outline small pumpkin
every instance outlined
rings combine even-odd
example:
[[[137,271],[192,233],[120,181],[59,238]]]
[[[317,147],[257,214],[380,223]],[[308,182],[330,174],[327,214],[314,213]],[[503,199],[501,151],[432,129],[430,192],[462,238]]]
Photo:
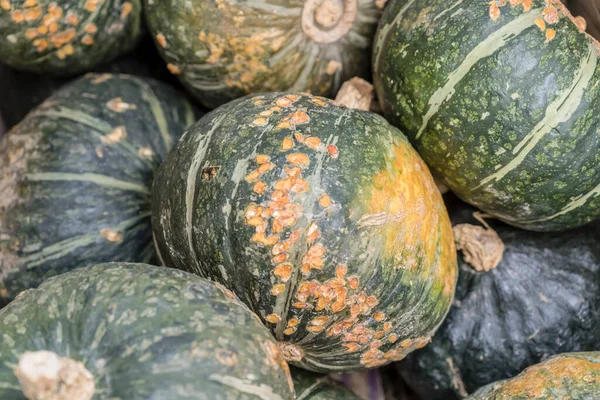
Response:
[[[296,395],[296,400],[360,400],[360,398],[344,385],[337,382],[326,375],[322,375],[291,367],[291,373]]]
[[[63,88],[32,112],[16,127],[0,139],[0,265],[0,302],[10,300],[21,291],[38,285],[47,278],[74,268],[106,261],[129,261],[150,262],[155,254],[150,229],[150,189],[155,169],[182,132],[195,121],[195,111],[181,94],[163,83],[127,75],[91,74]]]
[[[449,3],[445,0],[391,0],[382,18],[376,39],[374,55],[374,82],[385,116],[404,131],[432,170],[459,197],[509,224],[529,230],[554,231],[583,225],[600,217],[600,142],[596,139],[600,116],[596,111],[600,105],[600,44],[585,32],[585,19],[573,17],[559,0],[480,1],[470,0]]]
[[[212,108],[250,93],[277,91],[309,91],[317,95],[334,96],[344,81],[355,76],[370,77],[370,64],[364,61],[365,54],[370,54],[371,43],[385,0],[270,0],[244,1],[238,0],[216,1],[210,0],[172,1],[159,1],[145,0],[145,15],[152,35],[170,71],[178,77],[202,103]]]
[[[600,394],[600,352],[588,352],[586,353],[567,353],[555,356],[537,365],[530,367],[513,379],[497,382],[481,389],[468,398],[468,400],[535,400],[572,399],[596,399]]]
[[[293,400],[293,389],[289,370],[269,332],[253,314],[226,289],[193,275],[181,271],[141,264],[121,263],[107,263],[73,271],[47,280],[37,289],[28,290],[0,312],[0,399],[39,399],[116,400],[233,398],[247,400],[261,398]]]
[[[181,268],[222,283],[236,293],[269,326],[291,363],[316,372],[340,371],[378,366],[400,359],[413,350],[425,345],[445,316],[453,296],[457,274],[455,250],[450,223],[440,194],[427,168],[401,132],[374,113],[339,106],[322,97],[298,93],[272,93],[235,100],[209,113],[190,129],[160,167],[153,188],[153,228],[160,255],[166,266]]]
[[[112,1],[96,0],[0,0],[0,61],[21,70],[58,76],[66,76],[84,72],[98,65],[109,61],[133,49],[141,35],[142,29],[142,7],[141,0],[116,0]]]
[[[539,233],[524,231],[488,220],[490,228],[485,228],[472,216],[476,209],[456,201],[449,208],[458,243],[471,250],[469,254],[473,259],[468,263],[464,254],[459,256],[459,277],[453,306],[430,345],[412,355],[409,361],[401,364],[406,381],[427,399],[452,399],[453,392],[463,397],[489,383],[515,376],[525,368],[555,354],[566,352],[599,350],[600,326],[596,323],[600,318],[600,222],[562,233]],[[499,259],[481,255],[492,249],[502,249],[492,244],[494,236],[503,243],[503,253],[497,267],[486,271],[476,271],[473,265],[484,265],[486,260]]]

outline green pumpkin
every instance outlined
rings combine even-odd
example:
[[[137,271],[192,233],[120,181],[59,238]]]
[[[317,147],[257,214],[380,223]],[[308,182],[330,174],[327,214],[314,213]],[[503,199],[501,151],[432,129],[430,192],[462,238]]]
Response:
[[[150,262],[155,255],[150,228],[150,190],[155,170],[182,132],[195,121],[194,110],[182,95],[167,85],[151,80],[125,75],[93,74],[78,80],[62,89],[29,114],[22,122],[0,140],[0,280],[0,302],[11,299],[22,290],[39,285],[46,278],[79,267],[107,261]]]
[[[453,392],[463,397],[490,383],[515,376],[525,368],[555,354],[567,352],[599,350],[600,325],[594,322],[600,320],[600,221],[567,232],[553,233],[530,232],[488,221],[504,244],[503,256],[497,267],[488,271],[476,271],[462,253],[459,257],[459,275],[454,304],[430,345],[414,353],[401,366],[405,379],[423,398],[445,400],[453,398]],[[473,217],[474,209],[461,203],[449,205],[451,219],[456,229],[469,225],[479,233],[486,231]]]
[[[150,30],[170,71],[180,79],[200,101],[212,108],[250,93],[293,90],[333,97],[343,82],[355,76],[370,77],[370,66],[365,57],[370,51],[372,41],[385,0],[261,0],[253,1],[231,0],[181,0],[169,1],[145,0],[145,13]]]
[[[248,400],[260,399],[293,400],[293,390],[289,369],[270,334],[255,316],[226,289],[198,277],[181,271],[141,264],[123,263],[107,263],[74,271],[49,279],[38,288],[27,291],[0,312],[0,399],[25,400],[14,370],[25,352],[50,351],[59,356],[82,362],[92,381],[93,400],[183,399]],[[83,400],[87,397],[64,396],[54,398]],[[26,374],[17,372],[21,382],[28,382]]]
[[[0,61],[20,70],[59,76],[72,75],[89,70],[98,65],[109,61],[133,49],[141,35],[142,29],[142,0],[0,0]]]
[[[416,348],[424,346],[442,321],[452,301],[456,279],[456,257],[451,226],[440,194],[426,166],[401,133],[376,114],[337,106],[330,100],[301,93],[272,93],[233,101],[209,113],[188,131],[159,169],[153,188],[153,230],[163,263],[221,282],[236,293],[268,325],[283,348],[286,359],[301,367],[319,372],[352,370],[382,365],[402,358]]]
[[[502,1],[390,0],[376,36],[374,56],[374,82],[384,113],[389,120],[404,131],[432,170],[459,197],[509,224],[529,230],[552,231],[579,226],[600,217],[600,143],[596,132],[600,123],[600,84],[599,43],[583,31],[585,24],[583,20],[573,18],[559,0],[532,0]]]
[[[561,399],[584,400],[592,400],[600,397],[600,352],[589,352],[587,353],[567,353],[555,356],[539,364],[526,369],[523,373],[512,379],[491,384],[483,388],[471,396],[466,400],[556,400]]]
[[[359,400],[361,399],[345,386],[335,381],[326,375],[321,375],[297,368],[291,368],[291,374],[296,394],[296,400]]]

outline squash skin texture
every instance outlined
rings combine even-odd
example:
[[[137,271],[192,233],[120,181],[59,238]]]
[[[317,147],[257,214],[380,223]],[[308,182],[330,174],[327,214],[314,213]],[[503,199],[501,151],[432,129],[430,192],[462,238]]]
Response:
[[[402,374],[415,390],[427,399],[452,399],[454,393],[465,395],[493,382],[515,376],[525,368],[537,363],[551,355],[566,352],[599,350],[600,326],[594,322],[600,318],[600,247],[600,222],[561,233],[539,233],[523,231],[503,224],[488,220],[505,244],[504,258],[495,269],[487,272],[475,272],[459,253],[459,276],[454,303],[446,319],[427,348],[414,353],[409,359],[399,365]],[[479,225],[472,215],[476,209],[451,199],[448,205],[453,225],[465,223]]]
[[[195,110],[180,93],[166,85],[150,79],[142,79],[127,75],[91,74],[63,88],[33,111],[16,127],[0,139],[0,257],[0,303],[10,301],[21,291],[36,286],[49,277],[79,267],[107,261],[151,262],[155,256],[150,227],[150,194],[153,175],[159,163],[186,128],[195,121]]]
[[[586,353],[567,353],[555,356],[537,365],[530,367],[513,379],[497,382],[483,388],[468,398],[470,400],[551,400],[562,398],[577,400],[596,399],[600,392],[600,352],[588,352]]]
[[[431,169],[454,193],[464,200],[510,224],[527,230],[554,231],[580,226],[600,217],[600,142],[596,139],[600,118],[596,111],[600,105],[598,43],[583,31],[581,20],[572,18],[558,0],[534,0],[511,2],[501,7],[493,7],[500,3],[472,0],[451,2],[439,0],[391,0],[381,20],[374,47],[374,84],[386,118],[405,132]]]
[[[291,367],[291,373],[297,399],[308,400],[359,400],[361,399],[348,388],[342,384],[325,375],[321,375],[297,368]]]
[[[137,43],[143,31],[142,24],[142,0],[30,0],[24,1],[0,0],[0,61],[20,70],[55,76],[70,76],[87,71],[100,64],[108,62],[133,49]]]
[[[288,368],[269,333],[253,314],[227,290],[203,279],[181,271],[141,264],[123,263],[108,263],[74,271],[49,279],[38,288],[26,292],[0,312],[0,331],[3,339],[0,343],[0,399],[24,400],[12,367],[25,351],[48,350],[83,363],[96,380],[94,400],[183,399],[256,399],[253,389],[267,398],[289,400],[294,398]]]
[[[424,163],[401,133],[376,114],[339,107],[327,99],[299,93],[276,93],[238,99],[211,112],[186,132],[177,147],[162,164],[153,187],[153,230],[160,255],[166,266],[184,269],[224,284],[261,317],[281,344],[287,359],[295,365],[319,372],[341,371],[379,366],[404,357],[409,352],[425,345],[443,319],[452,300],[457,275],[454,242],[444,203]]]
[[[334,97],[343,82],[355,76],[370,77],[370,64],[364,62],[365,55],[371,53],[371,45],[385,0],[334,0],[329,2],[343,5],[341,18],[335,22],[327,35],[332,42],[325,43],[309,35],[317,35],[305,29],[320,30],[313,18],[305,13],[316,0],[262,0],[249,2],[241,0],[200,0],[167,2],[155,0],[145,0],[145,15],[152,36],[170,71],[206,106],[213,108],[252,92],[308,91],[316,95]]]

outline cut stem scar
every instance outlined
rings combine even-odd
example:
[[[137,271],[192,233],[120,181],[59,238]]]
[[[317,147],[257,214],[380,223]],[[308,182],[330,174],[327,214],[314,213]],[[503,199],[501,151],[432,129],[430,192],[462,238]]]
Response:
[[[504,243],[498,235],[487,223],[484,219],[491,216],[476,211],[472,216],[486,228],[469,224],[459,224],[453,227],[457,250],[462,250],[464,260],[469,264],[477,271],[489,271],[497,267],[502,260],[504,249]]]

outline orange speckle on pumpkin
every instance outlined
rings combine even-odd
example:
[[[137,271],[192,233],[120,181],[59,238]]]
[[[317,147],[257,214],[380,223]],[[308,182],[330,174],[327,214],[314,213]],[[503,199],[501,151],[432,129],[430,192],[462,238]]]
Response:
[[[257,126],[265,126],[268,124],[269,120],[268,118],[262,117],[258,117],[260,118],[256,118],[252,123],[252,125]]]
[[[380,322],[384,320],[385,318],[385,314],[381,312],[376,312],[375,314],[374,312],[373,318],[375,321]]]
[[[524,11],[527,12],[531,11],[533,3],[533,0],[523,0],[523,3]]]
[[[292,153],[287,156],[286,159],[289,163],[298,166],[302,167],[306,167],[310,164],[310,160],[308,156],[306,154],[300,153]]]
[[[332,201],[329,195],[325,194],[319,198],[319,202],[320,206],[324,208],[328,208],[332,205]]]
[[[95,34],[97,31],[97,27],[94,23],[90,23],[86,25],[84,29],[86,33],[93,34]]]
[[[553,29],[547,29],[546,32],[546,37],[547,41],[552,41],[554,39],[556,35],[556,31]]]
[[[16,23],[20,23],[24,21],[23,11],[19,10],[15,10],[11,12],[11,20]]]
[[[396,334],[392,334],[388,337],[388,341],[391,343],[395,343],[396,342],[398,338]]]
[[[280,278],[283,282],[287,282],[290,279],[292,272],[293,265],[289,263],[285,263],[277,266],[273,271],[274,274]]]
[[[545,31],[546,27],[546,24],[543,18],[538,18],[535,20],[535,24],[537,25],[540,30]]]
[[[258,172],[261,174],[263,174],[267,172],[273,168],[274,166],[275,165],[267,161],[266,161],[262,163],[259,162],[260,166],[259,165]],[[258,159],[257,160],[258,162]]]
[[[309,304],[305,302],[295,302],[293,305],[294,308],[303,309],[308,308],[309,306]]]
[[[37,0],[26,0],[24,4],[25,7],[33,7],[37,5]]]
[[[125,126],[118,126],[112,130],[111,133],[104,136],[101,136],[101,141],[105,144],[113,144],[118,142],[122,140],[127,136],[127,132]]]
[[[361,349],[360,348],[361,346],[357,343],[349,342],[351,343],[344,343],[343,346],[346,347],[346,352],[350,353],[355,352],[356,352]]]
[[[48,29],[49,33],[56,33],[58,31],[59,27],[58,23],[56,22],[52,22],[48,25]]]
[[[496,1],[497,0],[492,0],[490,4],[489,13],[490,18],[494,21],[498,20],[499,16],[500,18],[501,13],[500,9]]]
[[[305,139],[304,144],[314,150],[318,150],[321,144],[321,140],[317,137],[312,136]]]
[[[345,277],[347,272],[347,266],[343,265],[338,265],[336,268],[336,277],[341,279]]]
[[[318,227],[314,222],[309,225],[309,226],[306,232],[308,242],[311,243],[318,239],[320,236],[320,232]]]
[[[309,190],[309,186],[307,182],[302,178],[292,178],[294,179],[293,184],[291,187],[291,191],[295,192],[296,193],[300,193]]]
[[[289,107],[294,103],[289,98],[285,97],[281,97],[277,99],[276,99],[275,103],[278,107],[282,107],[285,108]]]
[[[392,328],[392,326],[391,322],[385,322],[383,328],[385,332],[389,332]]]
[[[287,336],[291,335],[295,333],[297,329],[293,327],[288,327],[283,331],[284,335],[288,335]]]
[[[304,135],[298,132],[297,132],[295,133],[294,134],[294,138],[300,143],[304,143]]]
[[[309,324],[312,325],[317,326],[321,326],[325,324],[329,321],[329,317],[325,316],[318,316],[309,321]]]
[[[585,32],[587,28],[587,22],[584,17],[580,16],[578,16],[574,18],[574,22],[575,24],[578,28],[581,33]]]
[[[120,231],[109,228],[103,228],[100,233],[102,237],[103,237],[110,242],[117,243],[122,241],[123,239],[123,235]]]
[[[177,65],[170,63],[167,64],[167,69],[169,70],[171,74],[176,75],[180,75],[181,73],[181,69]]]
[[[140,158],[149,159],[149,160],[153,158],[154,154],[152,149],[149,147],[142,147],[138,150],[138,154]]]
[[[121,97],[117,97],[107,102],[107,107],[112,111],[121,113],[126,111],[129,110],[134,110],[138,108],[135,104],[131,104],[124,102],[123,101]]]
[[[42,16],[43,10],[41,6],[36,6],[36,7],[24,10],[23,13],[23,18],[24,20],[29,22],[34,21],[38,19]]]
[[[307,327],[306,330],[312,333],[316,333],[321,332],[324,328],[323,326],[311,325]]]
[[[44,51],[49,45],[48,41],[44,39],[37,39],[33,41],[33,45],[37,47],[37,51],[40,52]]]
[[[326,148],[331,157],[335,159],[336,158],[339,156],[339,151],[336,145],[330,144]]]
[[[293,140],[291,138],[287,137],[283,140],[281,147],[281,151],[287,151],[293,148],[294,144]]]
[[[309,116],[306,112],[302,111],[297,111],[290,116],[291,121],[296,125],[300,125],[308,123],[310,121],[310,117]]]
[[[271,323],[278,323],[280,320],[281,322],[281,317],[278,315],[273,313],[265,317],[265,320]]]
[[[378,301],[376,297],[374,296],[370,296],[366,298],[366,301],[365,301],[368,306],[372,308],[378,304]]]
[[[266,188],[266,184],[262,181],[259,181],[254,184],[253,191],[257,193],[258,194],[262,194],[265,192]]]
[[[291,122],[286,120],[287,121],[282,121],[276,125],[276,128],[281,129],[288,129],[292,127],[292,126]]]
[[[259,113],[260,117],[261,116],[267,117],[272,116],[273,112],[274,111],[268,110],[266,110]]]
[[[11,9],[11,5],[9,0],[0,0],[0,7],[6,11],[10,11]]]
[[[67,23],[71,25],[76,26],[79,24],[79,17],[75,14],[71,12],[69,12],[66,17],[66,19]]]
[[[548,4],[542,13],[544,15],[544,19],[547,23],[552,25],[553,24],[557,23],[559,20],[559,16],[558,9],[552,5]]]
[[[264,222],[263,218],[262,218],[259,216],[255,216],[246,220],[246,223],[247,225],[256,227],[257,226],[261,226]]]
[[[124,19],[132,12],[133,8],[133,6],[131,2],[128,1],[124,3],[123,4],[121,8],[121,14],[120,18],[123,19]]]
[[[294,317],[287,321],[287,326],[292,327],[298,326],[300,324],[300,320],[298,318]]]
[[[248,183],[255,182],[260,176],[260,174],[258,170],[255,170],[253,171],[245,177],[245,179]]]
[[[81,43],[88,46],[89,46],[94,44],[94,40],[90,35],[86,35],[82,38]]]
[[[278,264],[286,261],[288,257],[289,256],[285,253],[281,253],[272,258],[273,263]]]
[[[215,353],[215,357],[220,364],[231,367],[232,366],[234,366],[237,362],[237,357],[236,353],[230,351],[225,349],[217,349]]]
[[[345,301],[338,301],[340,300],[336,301],[331,305],[331,311],[335,313],[339,312],[345,309],[347,305],[346,305]]]
[[[25,34],[26,38],[30,40],[34,39],[38,34],[37,30],[35,28],[31,28],[27,30]]]
[[[50,35],[50,40],[53,44],[55,47],[59,48],[66,44],[70,42],[75,38],[76,34],[76,29],[72,28],[67,29],[67,30]]]
[[[85,9],[89,12],[93,12],[97,10],[97,7],[98,3],[102,0],[87,0],[86,4],[85,5]]]
[[[160,47],[165,48],[167,47],[167,42],[166,38],[163,33],[158,33],[155,37],[156,41],[159,45]]]

